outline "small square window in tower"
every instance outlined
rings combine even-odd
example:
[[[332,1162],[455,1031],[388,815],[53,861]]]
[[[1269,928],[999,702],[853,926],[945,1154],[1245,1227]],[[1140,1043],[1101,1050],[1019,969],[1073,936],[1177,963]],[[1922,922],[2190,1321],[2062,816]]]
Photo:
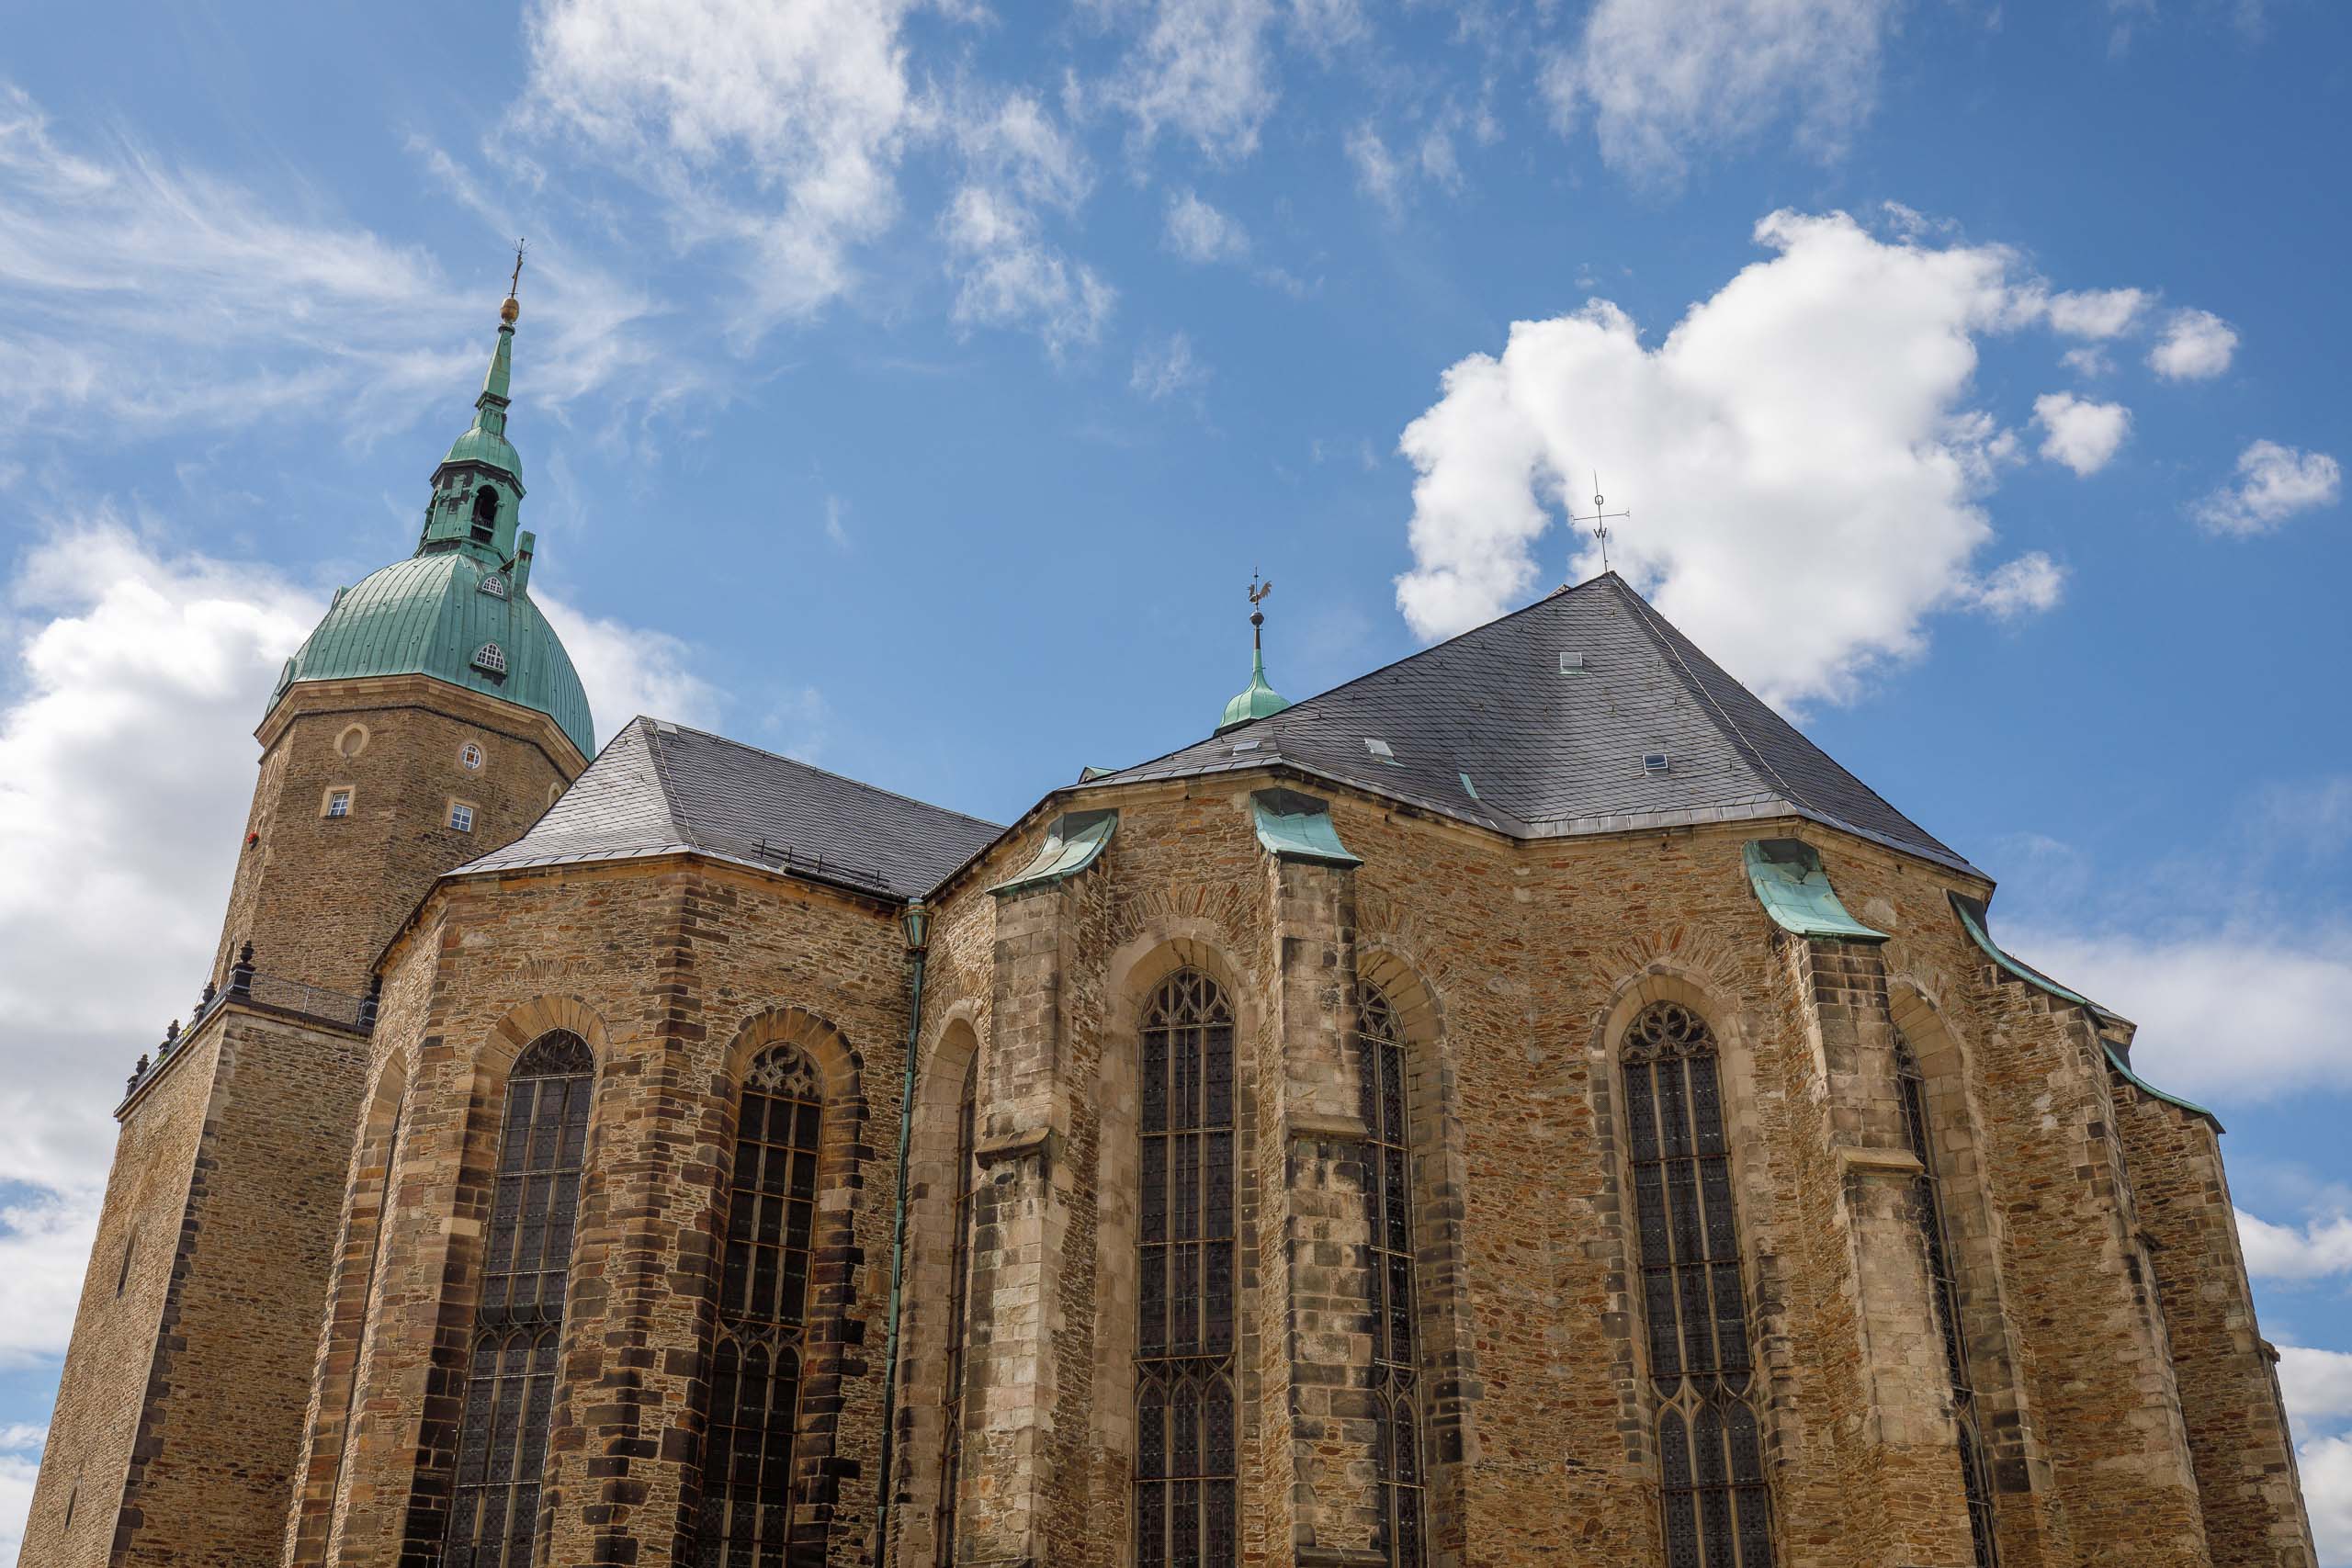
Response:
[[[474,667],[487,673],[503,677],[507,671],[507,658],[502,647],[493,640],[483,644],[474,653],[470,661]]]
[[[452,829],[462,832],[470,832],[474,828],[475,809],[471,805],[464,802],[452,801],[449,805],[447,816],[447,826]]]
[[[350,815],[353,795],[352,791],[346,788],[339,788],[331,791],[328,795],[323,815],[332,818],[346,818]]]

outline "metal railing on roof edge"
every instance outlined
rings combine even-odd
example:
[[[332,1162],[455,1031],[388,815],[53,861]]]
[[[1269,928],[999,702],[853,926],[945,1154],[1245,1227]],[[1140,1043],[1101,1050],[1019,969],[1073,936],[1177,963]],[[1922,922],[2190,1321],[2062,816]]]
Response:
[[[373,1032],[380,998],[380,976],[374,979],[367,996],[356,997],[257,971],[254,962],[254,950],[250,941],[242,944],[225,988],[208,981],[186,1029],[174,1019],[153,1056],[142,1053],[126,1083],[126,1099],[175,1057],[184,1043],[210,1016],[233,1001],[361,1032]]]

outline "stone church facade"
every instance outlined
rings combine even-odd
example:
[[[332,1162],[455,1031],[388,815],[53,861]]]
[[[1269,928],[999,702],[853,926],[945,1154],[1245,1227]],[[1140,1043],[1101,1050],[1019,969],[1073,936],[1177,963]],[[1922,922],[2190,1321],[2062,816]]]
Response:
[[[24,1547],[26,1564],[524,1568],[527,1565],[2311,1565],[2314,1561],[2270,1349],[2257,1331],[2212,1118],[2134,1074],[2129,1021],[2004,953],[1988,924],[1991,881],[1812,746],[1609,575],[1306,702],[1285,705],[1258,671],[1214,735],[1135,768],[1089,772],[1001,829],[683,727],[639,717],[596,754],[579,679],[530,599],[521,460],[506,439],[513,302],[471,426],[438,467],[416,555],[344,592],[269,697],[255,799],[214,971],[192,1022],[136,1072]]]

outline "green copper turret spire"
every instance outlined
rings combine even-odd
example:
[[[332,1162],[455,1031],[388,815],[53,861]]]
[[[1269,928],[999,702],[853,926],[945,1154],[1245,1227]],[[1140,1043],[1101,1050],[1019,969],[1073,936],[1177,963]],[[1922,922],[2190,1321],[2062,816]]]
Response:
[[[1253,667],[1250,685],[1227,703],[1216,733],[1220,734],[1251,721],[1282,712],[1291,704],[1272,688],[1267,680],[1262,652],[1263,613],[1256,607],[1271,593],[1272,583],[1269,581],[1261,585],[1254,577],[1250,597],[1254,609],[1250,618],[1253,630]]]

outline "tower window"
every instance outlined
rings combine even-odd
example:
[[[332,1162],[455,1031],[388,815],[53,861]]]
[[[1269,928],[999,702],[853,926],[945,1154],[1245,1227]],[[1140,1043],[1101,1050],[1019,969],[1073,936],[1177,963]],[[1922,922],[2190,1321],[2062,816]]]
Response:
[[[483,764],[485,753],[478,743],[469,741],[462,746],[459,760],[462,767],[469,771],[479,770]]]
[[[470,536],[475,543],[490,543],[494,538],[498,506],[497,492],[493,487],[484,484],[474,492]]]
[[[471,832],[474,827],[475,808],[470,803],[454,800],[449,803],[447,820],[448,828],[460,832]]]
[[[502,647],[494,641],[483,643],[474,653],[471,660],[473,666],[488,673],[502,676],[508,671],[507,658]]]
[[[483,576],[479,585],[479,592],[483,594],[503,599],[508,596],[507,583],[501,574],[492,572]]]
[[[137,1239],[136,1229],[125,1239],[115,1292],[116,1298],[120,1299],[126,1292],[128,1277]]]
[[[331,818],[347,818],[351,814],[354,794],[350,787],[336,787],[329,790],[325,799],[322,815]]]

